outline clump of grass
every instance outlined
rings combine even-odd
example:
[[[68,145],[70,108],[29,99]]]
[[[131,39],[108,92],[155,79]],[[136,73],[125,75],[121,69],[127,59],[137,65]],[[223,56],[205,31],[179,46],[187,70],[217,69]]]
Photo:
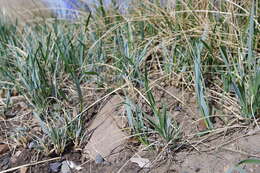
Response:
[[[230,87],[235,93],[237,97],[241,107],[241,112],[242,117],[247,118],[253,118],[255,119],[258,114],[259,117],[260,111],[259,113],[260,107],[260,73],[259,62],[257,62],[257,57],[256,52],[253,51],[254,43],[254,39],[256,32],[256,28],[254,20],[255,13],[255,9],[256,3],[255,5],[253,1],[251,11],[249,18],[249,23],[248,25],[246,41],[245,40],[246,49],[240,49],[237,55],[237,59],[232,62],[231,63],[229,59],[233,60],[234,59],[229,57],[232,56],[231,53],[227,47],[223,46],[220,49],[223,60],[227,68],[227,77],[224,79],[229,81]]]
[[[60,156],[68,148],[72,147],[76,148],[81,146],[82,142],[85,138],[85,133],[83,128],[83,124],[82,120],[80,116],[75,119],[75,111],[67,110],[63,108],[59,104],[55,104],[56,109],[53,109],[51,115],[47,115],[43,112],[35,112],[34,115],[38,120],[43,133],[42,136],[38,136],[34,135],[33,138],[37,145],[34,147],[43,151],[47,155],[55,154]]]
[[[126,112],[128,120],[129,125],[133,131],[135,136],[139,137],[138,138],[141,142],[142,143],[146,145],[150,144],[151,139],[150,138],[151,134],[158,134],[164,141],[173,146],[180,137],[180,129],[177,124],[168,114],[166,106],[165,105],[162,109],[158,107],[150,87],[149,86],[149,81],[147,71],[145,72],[144,83],[144,90],[146,94],[146,98],[145,99],[151,110],[151,114],[146,114],[146,113],[142,111],[141,107],[135,104],[127,97],[126,98],[125,102]]]
[[[69,143],[73,142],[75,146],[79,145],[82,131],[81,117],[73,121],[68,115],[63,112],[58,115],[46,112],[58,101],[64,103],[71,102],[67,95],[67,91],[71,86],[78,94],[78,103],[74,103],[75,107],[79,107],[80,112],[83,108],[83,98],[80,84],[84,80],[88,80],[90,75],[97,74],[85,68],[83,63],[85,58],[85,51],[83,41],[83,35],[75,40],[73,33],[65,29],[67,25],[58,22],[47,25],[26,26],[22,33],[18,33],[15,26],[11,31],[7,29],[8,25],[3,24],[0,29],[3,34],[1,39],[3,43],[0,51],[2,55],[0,60],[1,64],[0,70],[2,75],[0,78],[11,86],[16,88],[20,94],[24,96],[32,108],[35,116],[38,115],[39,124],[45,134],[41,137],[37,137],[37,140],[44,149],[45,153],[52,153],[61,154]],[[66,124],[66,127],[56,127],[57,123]],[[52,146],[54,149],[47,152]],[[68,31],[67,35],[62,34]],[[65,80],[69,78],[69,82]],[[17,139],[20,140],[18,135]]]
[[[146,120],[145,119],[144,114],[140,107],[132,102],[128,97],[126,97],[125,104],[126,112],[128,120],[129,125],[132,130],[133,130],[134,136],[136,136],[142,144],[147,145],[147,147],[150,143],[149,138],[149,129],[146,124]]]
[[[153,105],[152,107],[150,104],[151,110],[155,109],[156,111],[155,113],[153,110],[151,115],[146,113],[142,111],[140,107],[132,103],[129,99],[130,98],[126,98],[125,106],[126,108],[126,112],[129,124],[129,125],[133,131],[133,136],[137,137],[141,143],[148,146],[153,140],[151,136],[154,136],[154,134],[158,135],[161,139],[164,139],[162,141],[167,143],[172,146],[176,144],[177,140],[181,139],[180,138],[180,130],[176,122],[174,122],[173,118],[172,120],[166,111],[166,107],[165,107],[161,110]]]
[[[167,142],[175,142],[173,141],[179,138],[180,131],[179,133],[179,128],[174,120],[171,119],[167,112],[166,106],[164,105],[162,110],[157,107],[156,104],[155,100],[148,82],[148,77],[147,70],[145,74],[144,84],[145,92],[146,90],[147,99],[152,110],[153,115],[155,118],[155,120],[148,116],[147,115],[147,119],[150,124],[161,137]]]

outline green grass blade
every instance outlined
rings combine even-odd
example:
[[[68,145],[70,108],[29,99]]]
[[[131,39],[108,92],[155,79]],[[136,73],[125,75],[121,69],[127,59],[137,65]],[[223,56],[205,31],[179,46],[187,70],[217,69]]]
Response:
[[[247,164],[260,164],[260,159],[246,159],[241,161],[236,165]]]
[[[204,90],[204,83],[201,70],[202,69],[201,64],[201,60],[200,56],[203,46],[202,48],[203,44],[202,43],[198,44],[199,43],[195,43],[195,47],[193,51],[194,64],[195,82],[195,87],[197,99],[202,115],[205,122],[205,123],[209,129],[213,129],[213,125],[210,119],[210,113],[208,104],[205,97]]]

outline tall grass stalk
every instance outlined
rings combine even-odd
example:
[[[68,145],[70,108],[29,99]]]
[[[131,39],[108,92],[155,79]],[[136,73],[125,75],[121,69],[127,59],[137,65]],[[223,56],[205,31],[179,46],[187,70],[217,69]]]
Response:
[[[205,86],[202,73],[201,70],[201,61],[200,57],[201,51],[200,53],[201,49],[196,43],[195,49],[196,53],[195,52],[194,62],[195,80],[195,85],[197,100],[200,110],[201,113],[203,117],[203,119],[207,127],[207,128],[212,129],[213,127],[213,125],[210,118],[210,112],[208,102],[206,99],[205,92]]]
[[[239,59],[232,62],[230,56],[232,56],[228,48],[223,45],[220,49],[221,55],[225,64],[227,68],[227,72],[229,79],[225,79],[230,81],[229,82],[236,95],[241,106],[242,117],[247,118],[254,118],[255,120],[257,114],[259,117],[260,111],[259,113],[260,107],[260,99],[259,101],[260,93],[260,68],[256,52],[253,51],[255,34],[256,34],[254,20],[255,12],[256,8],[255,7],[256,5],[253,1],[251,9],[251,13],[249,17],[249,23],[247,29],[246,42],[245,40],[246,49],[240,50],[238,55]]]

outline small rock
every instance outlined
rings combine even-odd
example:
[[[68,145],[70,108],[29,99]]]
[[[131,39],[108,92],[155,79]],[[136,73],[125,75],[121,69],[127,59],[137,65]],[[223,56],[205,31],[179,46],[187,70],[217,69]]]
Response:
[[[53,173],[55,173],[59,172],[62,164],[61,162],[54,162],[56,163],[52,163],[48,166],[50,167],[50,171]]]
[[[63,161],[62,164],[61,169],[61,173],[72,173],[72,172],[67,162],[68,161]]]
[[[104,162],[105,161],[103,157],[99,154],[97,154],[95,159],[95,163],[100,164]]]

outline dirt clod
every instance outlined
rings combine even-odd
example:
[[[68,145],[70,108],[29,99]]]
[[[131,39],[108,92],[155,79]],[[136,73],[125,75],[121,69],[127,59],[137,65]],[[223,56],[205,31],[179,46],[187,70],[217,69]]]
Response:
[[[92,135],[89,141],[84,150],[84,152],[88,154],[90,158],[94,159],[99,155],[111,161],[112,157],[110,159],[109,156],[114,152],[115,152],[119,151],[126,138],[125,134],[122,132],[119,126],[121,119],[120,114],[122,110],[118,109],[118,107],[122,102],[122,101],[119,96],[115,96],[108,101],[101,111],[97,115],[92,123],[89,128],[92,133]]]

